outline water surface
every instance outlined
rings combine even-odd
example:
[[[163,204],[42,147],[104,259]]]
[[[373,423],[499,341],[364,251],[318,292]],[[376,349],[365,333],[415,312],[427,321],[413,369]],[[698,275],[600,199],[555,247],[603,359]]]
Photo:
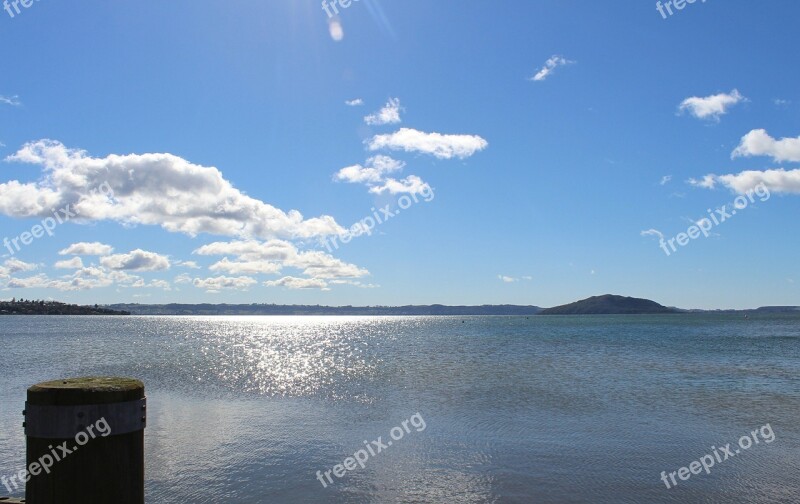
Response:
[[[139,378],[146,382],[149,414],[146,442],[147,501],[155,503],[655,503],[800,503],[800,317],[781,315],[750,318],[716,315],[672,316],[515,317],[2,317],[0,327],[0,475],[11,475],[24,467],[24,438],[21,426],[26,387],[39,381],[81,375],[119,375]],[[669,490],[660,479],[661,471],[671,472],[769,422],[776,441],[761,444]],[[364,447],[364,440],[390,439],[390,430],[417,413],[425,420],[425,430],[411,429],[402,439],[325,488],[316,477]]]

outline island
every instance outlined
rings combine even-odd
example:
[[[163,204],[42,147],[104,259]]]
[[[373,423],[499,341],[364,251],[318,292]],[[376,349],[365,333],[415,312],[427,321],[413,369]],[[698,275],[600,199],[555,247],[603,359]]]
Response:
[[[11,301],[0,301],[0,315],[111,315],[130,315],[130,312],[114,310],[96,305],[92,306],[85,306],[73,305],[54,301],[14,299]]]
[[[627,315],[634,314],[671,314],[682,313],[679,309],[666,307],[653,301],[645,299],[606,294],[592,297],[569,304],[541,310],[538,315],[616,315],[623,314]]]

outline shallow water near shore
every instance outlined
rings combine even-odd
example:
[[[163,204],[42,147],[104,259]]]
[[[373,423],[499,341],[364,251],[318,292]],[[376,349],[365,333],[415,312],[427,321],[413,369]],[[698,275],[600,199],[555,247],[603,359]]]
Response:
[[[146,437],[146,501],[162,503],[379,503],[539,503],[771,503],[800,501],[800,316],[693,315],[648,316],[528,317],[2,317],[0,332],[0,476],[13,474],[24,468],[24,438],[21,426],[26,387],[47,379],[91,375],[131,376],[146,382],[149,416]],[[660,473],[676,470],[768,423],[775,435],[774,442],[762,442],[667,490]],[[324,487],[318,477],[366,446],[365,441],[392,439],[390,431],[418,413],[426,428],[408,428],[403,437]]]

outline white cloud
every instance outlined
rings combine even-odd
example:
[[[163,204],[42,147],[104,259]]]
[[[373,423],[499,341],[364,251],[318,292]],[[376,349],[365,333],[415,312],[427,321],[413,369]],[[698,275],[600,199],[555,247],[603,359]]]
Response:
[[[114,270],[141,271],[157,271],[169,269],[170,262],[167,256],[162,255],[152,252],[137,249],[126,254],[117,254],[101,258],[99,263],[108,268]]]
[[[563,57],[558,55],[554,55],[547,60],[544,65],[530,80],[537,81],[543,81],[554,72],[556,68],[566,65],[571,64],[576,62],[568,60]]]
[[[39,267],[35,264],[25,262],[15,258],[12,258],[5,261],[4,264],[5,269],[11,274],[19,272],[26,272],[35,270]]]
[[[672,180],[672,176],[670,175],[665,175],[667,176],[663,176],[660,182],[660,185],[665,185],[671,181]]]
[[[201,269],[201,267],[194,261],[176,261],[175,264],[177,266],[192,269]]]
[[[80,257],[73,257],[73,258],[56,262],[54,266],[57,269],[80,269],[84,268],[83,262]]]
[[[502,282],[509,283],[513,283],[518,281],[518,279],[513,277],[502,275],[498,275],[498,280],[499,278]]]
[[[704,97],[691,97],[684,100],[679,107],[679,111],[683,112],[687,111],[696,118],[703,119],[719,120],[720,116],[726,114],[729,108],[747,99],[738,92],[735,88],[731,93],[722,93],[715,95]]]
[[[355,107],[356,106],[360,106],[364,104],[363,100],[359,98],[351,100],[349,100],[345,101],[345,104],[349,106]]]
[[[367,159],[366,166],[356,165],[344,168],[335,174],[334,179],[340,181],[351,183],[376,184],[381,182],[386,174],[402,170],[405,165],[405,163],[384,155],[378,155]]]
[[[326,282],[330,284],[343,285],[349,285],[354,286],[360,288],[369,289],[378,288],[381,286],[374,284],[366,284],[356,280],[340,279],[334,279]]]
[[[150,282],[151,283],[147,286],[153,288],[159,288],[166,291],[170,291],[171,287],[170,283],[164,280],[155,279]]]
[[[240,259],[253,261],[258,260],[288,261],[295,258],[298,254],[296,247],[290,242],[282,240],[271,240],[264,242],[254,241],[256,240],[243,241],[242,240],[229,242],[215,242],[204,245],[194,251],[193,254],[208,256],[219,256],[232,255],[239,256]]]
[[[23,278],[10,278],[5,283],[5,288],[18,288],[23,289],[31,288],[54,289],[61,291],[72,291],[93,289],[111,286],[115,284],[125,287],[133,286],[140,281],[140,277],[120,271],[111,271],[103,267],[89,266],[83,266],[80,258],[76,257],[56,264],[56,268],[69,269],[77,269],[73,272],[55,279],[50,279],[44,274],[40,274],[33,277]]]
[[[186,273],[182,273],[173,279],[174,283],[179,284],[188,284],[192,283],[192,277]]]
[[[165,291],[172,291],[171,285],[168,281],[157,279],[152,280],[150,283],[146,283],[144,279],[140,278],[134,283],[128,286],[134,288],[156,288],[161,289]]]
[[[42,166],[45,175],[42,180],[30,183],[15,181],[0,184],[0,213],[19,218],[51,216],[52,208],[65,208],[68,204],[86,220],[111,220],[127,224],[159,225],[171,232],[179,232],[194,236],[203,233],[228,236],[270,238],[311,238],[344,233],[344,229],[330,216],[306,219],[296,210],[285,212],[241,192],[225,179],[217,168],[196,165],[172,154],[110,155],[104,158],[91,158],[84,151],[69,149],[59,142],[44,140],[27,144],[8,160]]]
[[[20,100],[18,95],[10,96],[8,96],[0,95],[0,103],[3,104],[14,106],[19,106],[22,104]]]
[[[329,33],[332,39],[337,42],[343,40],[344,36],[344,32],[343,27],[340,21],[336,19],[331,19],[329,22]]]
[[[391,178],[387,179],[382,185],[371,187],[369,193],[380,194],[387,191],[391,194],[407,193],[410,194],[427,194],[432,193],[432,188],[419,177],[415,175],[411,175],[401,180]]]
[[[389,134],[377,135],[367,142],[368,148],[373,151],[382,149],[401,150],[408,152],[418,152],[435,156],[440,159],[450,159],[456,157],[463,159],[469,157],[488,146],[488,142],[479,136],[473,135],[445,135],[438,133],[428,133],[409,128],[402,128],[396,132]]]
[[[365,123],[369,125],[377,125],[396,124],[401,122],[400,111],[402,110],[399,98],[390,98],[383,108],[377,112],[364,117]]]
[[[341,278],[358,278],[370,275],[368,271],[353,264],[346,263],[326,253],[319,251],[307,251],[301,252],[291,243],[280,240],[272,240],[267,242],[249,241],[217,242],[205,245],[193,252],[199,255],[217,255],[222,256],[235,255],[244,263],[250,263],[247,267],[253,267],[264,262],[276,263],[279,270],[286,267],[301,270],[306,276],[324,279]],[[219,269],[234,267],[237,263],[224,260],[217,264]]]
[[[196,278],[193,281],[193,285],[197,288],[209,291],[218,292],[222,290],[246,290],[258,282],[254,279],[246,276],[234,277],[219,276],[204,279]]]
[[[641,231],[640,235],[643,236],[653,236],[658,238],[663,241],[664,237],[663,233],[655,229],[648,229],[650,230]]]
[[[274,262],[261,260],[253,261],[231,261],[226,257],[209,267],[209,271],[233,274],[272,274],[281,272],[281,265]]]
[[[7,281],[5,287],[15,289],[42,288],[48,287],[50,282],[47,276],[43,274],[40,274],[32,277],[22,278],[13,278]]]
[[[285,287],[292,290],[307,289],[331,290],[327,286],[327,284],[324,280],[315,278],[299,278],[288,276],[277,280],[264,282],[264,285],[272,287],[277,286]]]
[[[762,184],[771,192],[800,194],[800,168],[788,171],[782,169],[773,169],[761,171],[743,171],[738,174],[718,175],[711,174],[706,176],[701,180],[690,179],[690,183],[698,187],[713,189],[718,183],[740,194],[755,190]]]
[[[757,129],[751,131],[742,138],[740,144],[732,153],[732,158],[740,157],[763,156],[772,157],[775,162],[800,162],[800,137],[794,138],[784,138],[777,140],[769,135],[764,129]]]
[[[705,176],[701,179],[690,178],[687,182],[691,185],[697,187],[709,189],[713,189],[715,186],[717,181],[716,179],[716,175],[711,174]]]
[[[59,251],[59,255],[72,255],[95,256],[102,256],[110,254],[114,250],[112,246],[96,242],[79,242],[71,245],[63,250]]]

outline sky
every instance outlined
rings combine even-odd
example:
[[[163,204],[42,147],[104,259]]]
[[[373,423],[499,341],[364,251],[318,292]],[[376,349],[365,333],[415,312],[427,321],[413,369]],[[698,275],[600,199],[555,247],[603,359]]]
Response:
[[[55,299],[82,304],[185,302],[352,305],[457,304],[516,304],[552,306],[604,293],[636,296],[683,308],[744,308],[771,305],[800,305],[797,218],[800,202],[800,104],[796,19],[800,5],[794,1],[598,2],[563,0],[484,2],[403,0],[223,2],[177,0],[170,2],[6,2],[0,17],[0,221],[0,298]]]

